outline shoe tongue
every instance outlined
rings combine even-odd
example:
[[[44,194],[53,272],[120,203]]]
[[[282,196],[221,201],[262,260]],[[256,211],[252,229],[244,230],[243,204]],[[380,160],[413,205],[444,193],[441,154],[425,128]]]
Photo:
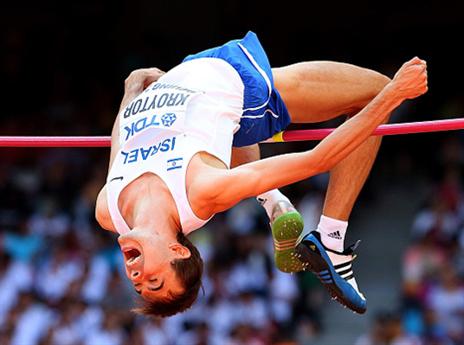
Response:
[[[343,251],[343,255],[353,255],[354,251],[356,250],[359,245],[361,241],[362,240],[357,240],[356,242],[348,247]]]

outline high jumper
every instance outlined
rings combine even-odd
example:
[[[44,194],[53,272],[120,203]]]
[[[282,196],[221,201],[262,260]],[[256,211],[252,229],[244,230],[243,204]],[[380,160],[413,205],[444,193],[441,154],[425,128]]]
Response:
[[[146,314],[168,316],[187,309],[194,301],[201,285],[202,261],[199,253],[186,236],[203,225],[217,213],[229,209],[245,198],[256,197],[266,210],[271,222],[277,268],[287,272],[295,272],[307,269],[313,272],[340,303],[359,313],[366,311],[366,299],[359,291],[352,269],[354,245],[345,249],[344,240],[350,213],[375,159],[381,141],[381,137],[369,137],[378,126],[388,120],[389,114],[405,100],[416,98],[427,91],[427,63],[416,57],[404,64],[392,79],[374,71],[349,64],[326,61],[305,62],[279,68],[272,68],[256,35],[250,31],[245,37],[185,58],[182,63],[165,73],[156,68],[140,69],[131,73],[125,83],[125,92],[113,130],[108,178],[97,199],[96,217],[102,228],[119,233],[118,241],[125,258],[126,272],[135,289],[147,301],[140,311]],[[345,114],[350,118],[318,144],[313,150],[276,156],[260,160],[258,143],[285,129],[291,123],[314,123],[334,118]],[[276,189],[330,170],[330,180],[320,221],[316,230],[302,236],[303,224],[301,217],[288,199]]]

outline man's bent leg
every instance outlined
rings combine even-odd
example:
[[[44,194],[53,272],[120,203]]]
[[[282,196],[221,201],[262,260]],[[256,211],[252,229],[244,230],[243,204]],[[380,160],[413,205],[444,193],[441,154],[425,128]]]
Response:
[[[308,265],[312,265],[312,271],[319,274],[332,268],[338,276],[333,276],[334,280],[339,279],[339,283],[326,285],[333,298],[358,313],[364,313],[366,309],[366,301],[359,289],[353,273],[352,262],[355,257],[354,250],[357,244],[344,250],[344,239],[348,224],[348,219],[354,204],[369,174],[377,154],[381,141],[381,137],[374,137],[368,139],[350,155],[334,167],[330,172],[330,178],[322,215],[316,231],[307,235],[299,246],[299,254],[306,257]],[[324,250],[332,265],[323,264],[325,260],[321,260],[322,255],[313,254],[311,248],[320,244],[320,249]],[[344,280],[350,285],[345,285]]]
[[[276,86],[286,104],[294,123],[310,123],[328,120],[343,114],[350,115],[357,113],[377,95],[389,81],[390,79],[377,72],[349,64],[327,62],[311,62],[301,63],[273,70]],[[344,237],[350,213],[371,169],[379,148],[381,137],[369,139],[350,155],[331,170],[330,179],[324,206],[322,219],[318,228],[322,235],[322,241],[331,249],[342,251],[344,244]],[[337,236],[328,236],[334,232]]]
[[[347,221],[357,197],[367,178],[377,154],[381,138],[370,138],[349,156],[332,169],[322,216],[317,231],[307,235],[298,246],[297,250],[310,270],[315,273],[334,298],[338,299],[342,304],[359,313],[364,313],[366,306],[365,298],[359,291],[353,273],[351,263],[353,259],[356,245],[344,250],[344,237],[348,225]],[[353,114],[363,108],[390,80],[376,72],[351,65],[327,62],[299,64],[276,70],[277,86],[281,85],[279,90],[290,112],[293,122],[307,122],[324,121],[342,114]]]
[[[357,198],[370,172],[378,152],[381,143],[382,137],[378,136],[369,138],[356,150],[350,155],[335,166],[330,172],[330,178],[323,210],[323,214],[329,217],[342,220],[347,221]]]
[[[323,209],[323,215],[328,218],[347,222],[355,202],[370,172],[378,152],[381,143],[382,137],[371,137],[350,155],[335,166],[330,172],[330,178]],[[319,229],[321,233],[324,244],[330,248],[335,250],[342,251],[344,247],[344,242],[328,235],[338,229]]]
[[[287,197],[277,189],[269,191],[256,197],[261,206],[265,209],[270,221],[274,245],[274,256],[276,265],[278,269],[284,272],[298,272],[304,270],[304,264],[298,260],[295,254],[295,246],[304,228],[303,219]],[[258,143],[253,145],[242,147],[233,147],[232,152],[231,167],[235,167],[244,164],[255,161],[260,159],[260,152]]]

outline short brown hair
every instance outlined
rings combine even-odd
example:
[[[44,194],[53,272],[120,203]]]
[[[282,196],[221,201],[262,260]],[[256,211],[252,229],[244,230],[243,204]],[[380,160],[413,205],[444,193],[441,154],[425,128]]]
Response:
[[[184,311],[190,307],[196,299],[201,285],[201,279],[203,271],[203,261],[198,250],[187,238],[181,231],[177,235],[177,241],[182,245],[186,247],[190,250],[191,256],[186,259],[177,259],[171,262],[174,270],[184,289],[184,292],[180,294],[170,294],[170,298],[163,298],[156,301],[144,301],[141,307],[134,309],[135,312],[143,315],[159,317],[167,317]]]

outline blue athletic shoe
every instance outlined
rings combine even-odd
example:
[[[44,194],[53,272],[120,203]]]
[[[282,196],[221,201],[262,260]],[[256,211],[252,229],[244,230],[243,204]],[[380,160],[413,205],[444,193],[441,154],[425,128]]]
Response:
[[[329,292],[333,298],[346,307],[357,313],[362,314],[366,311],[366,300],[363,295],[359,292],[352,270],[352,262],[356,256],[354,252],[360,241],[349,247],[344,252],[336,252],[325,247],[322,243],[319,232],[313,231],[304,237],[296,247],[296,251],[299,255],[299,260],[306,264],[306,269],[314,273]],[[329,255],[337,259],[338,265],[333,265]]]

